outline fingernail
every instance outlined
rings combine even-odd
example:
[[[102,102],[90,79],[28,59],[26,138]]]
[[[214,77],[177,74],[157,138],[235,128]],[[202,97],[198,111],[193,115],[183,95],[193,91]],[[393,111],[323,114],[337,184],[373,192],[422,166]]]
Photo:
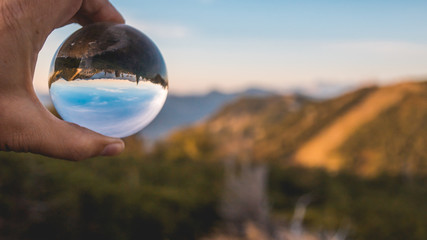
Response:
[[[113,143],[108,145],[103,149],[103,150],[100,155],[101,156],[112,156],[117,155],[122,152],[124,148],[124,144],[122,143]]]

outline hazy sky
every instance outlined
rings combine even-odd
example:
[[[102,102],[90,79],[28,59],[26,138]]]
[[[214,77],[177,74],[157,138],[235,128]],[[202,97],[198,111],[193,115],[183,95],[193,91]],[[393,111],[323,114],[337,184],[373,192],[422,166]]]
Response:
[[[427,76],[427,1],[403,1],[383,0],[337,1],[235,0],[152,0],[112,0],[113,4],[121,11],[129,24],[141,30],[154,40],[164,55],[168,68],[171,92],[186,93],[204,92],[214,89],[229,91],[240,90],[252,86],[281,90],[297,87],[306,87],[320,83],[357,85],[369,81],[390,82],[400,78],[415,76]],[[55,31],[50,37],[39,57],[35,78],[35,85],[38,92],[47,92],[47,77],[52,56],[62,41],[79,27],[74,25]]]

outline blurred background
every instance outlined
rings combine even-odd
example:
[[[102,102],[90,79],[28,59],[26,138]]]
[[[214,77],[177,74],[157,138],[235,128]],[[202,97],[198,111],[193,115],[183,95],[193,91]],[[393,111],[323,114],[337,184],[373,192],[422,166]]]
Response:
[[[162,52],[168,66],[170,90],[166,104],[156,119],[139,134],[126,138],[126,151],[118,157],[92,159],[78,163],[46,158],[38,155],[0,152],[0,239],[161,239],[240,240],[395,239],[427,239],[427,126],[427,41],[425,1],[262,1],[186,0],[178,1],[112,0],[129,24],[141,30],[154,40]],[[41,101],[55,113],[50,101],[47,82],[51,60],[58,46],[80,26],[72,25],[57,30],[50,36],[39,56],[34,85]]]

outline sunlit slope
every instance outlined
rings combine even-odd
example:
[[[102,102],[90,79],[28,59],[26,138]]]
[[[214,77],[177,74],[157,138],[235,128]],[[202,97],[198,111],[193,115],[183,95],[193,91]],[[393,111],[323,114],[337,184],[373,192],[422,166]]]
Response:
[[[338,170],[343,167],[346,162],[346,156],[340,153],[340,147],[349,140],[352,135],[364,128],[367,123],[377,120],[379,125],[386,119],[379,119],[382,113],[393,107],[405,107],[401,103],[404,98],[408,96],[414,96],[423,91],[420,84],[408,83],[391,86],[378,89],[367,96],[358,104],[339,116],[315,136],[301,146],[295,154],[295,159],[297,162],[307,166],[324,166],[331,170]],[[382,135],[382,133],[371,131],[368,138],[366,138],[362,145],[371,146],[371,139],[377,137],[374,135]],[[390,126],[391,128],[384,131],[396,132],[394,136],[389,136],[392,138],[398,138],[403,137],[398,135],[395,126]],[[348,159],[352,156],[347,156]]]
[[[384,87],[366,87],[326,101],[317,101],[301,96],[275,96],[263,98],[242,98],[226,106],[205,123],[175,133],[165,142],[165,146],[176,148],[176,154],[181,154],[183,158],[206,155],[206,159],[216,160],[229,159],[237,159],[243,161],[271,161],[291,165],[326,168],[331,171],[346,170],[364,175],[374,175],[384,172],[399,174],[427,173],[427,128],[424,124],[427,120],[427,84],[423,82],[410,82]]]
[[[336,150],[341,156],[344,164],[341,168],[352,169],[364,175],[374,175],[383,171],[395,174],[403,174],[409,176],[418,173],[427,174],[427,82],[422,83],[414,83],[406,85],[398,85],[394,87],[401,90],[403,96],[399,101],[384,109],[374,118],[353,132]]]

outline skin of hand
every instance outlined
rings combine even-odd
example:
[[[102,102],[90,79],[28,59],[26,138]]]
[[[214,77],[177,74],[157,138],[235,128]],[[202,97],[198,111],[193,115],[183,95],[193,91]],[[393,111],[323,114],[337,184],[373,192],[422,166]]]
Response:
[[[35,93],[32,82],[38,54],[49,34],[55,29],[71,23],[77,23],[85,25],[95,22],[111,22],[124,23],[124,19],[108,0],[0,0],[0,151],[28,152],[40,154],[51,157],[76,161],[96,156],[115,156],[124,150],[124,142],[120,139],[107,137],[74,124],[63,121],[52,115],[39,101]]]

